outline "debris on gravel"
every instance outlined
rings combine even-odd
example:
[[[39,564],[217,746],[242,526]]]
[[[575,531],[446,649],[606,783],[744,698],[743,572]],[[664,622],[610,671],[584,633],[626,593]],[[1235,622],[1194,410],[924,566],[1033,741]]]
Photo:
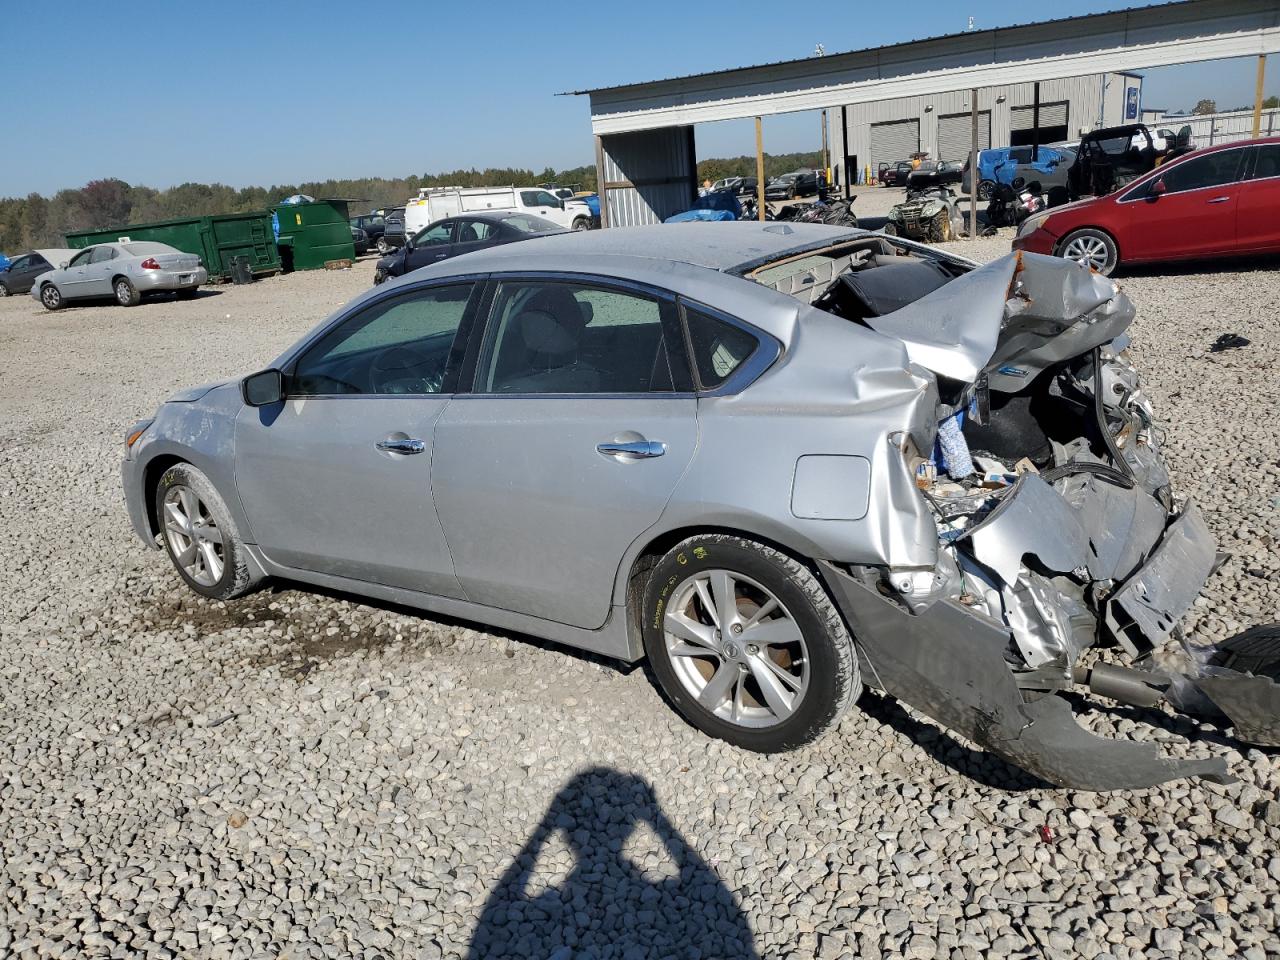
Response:
[[[514,635],[282,583],[227,605],[188,593],[163,556],[135,540],[122,507],[118,468],[124,430],[175,389],[260,368],[289,343],[372,282],[371,259],[348,271],[321,271],[208,290],[191,302],[159,300],[134,308],[79,306],[52,314],[23,296],[0,302],[0,570],[0,640],[0,957],[364,958],[917,957],[1274,957],[1280,953],[1280,754],[1242,747],[1171,713],[1095,712],[1094,728],[1121,737],[1147,728],[1170,755],[1225,755],[1239,782],[1226,787],[1184,780],[1133,793],[1093,794],[1048,788],[893,701],[868,692],[832,735],[794,754],[753,756],[699,735],[667,708],[645,672]],[[1280,614],[1280,323],[1280,272],[1255,265],[1214,265],[1120,278],[1139,309],[1132,349],[1160,417],[1179,495],[1196,500],[1230,558],[1213,577],[1185,625],[1206,643]],[[948,247],[982,260],[1008,251],[1008,235]],[[1223,331],[1248,338],[1250,346],[1214,353],[1208,348]]]

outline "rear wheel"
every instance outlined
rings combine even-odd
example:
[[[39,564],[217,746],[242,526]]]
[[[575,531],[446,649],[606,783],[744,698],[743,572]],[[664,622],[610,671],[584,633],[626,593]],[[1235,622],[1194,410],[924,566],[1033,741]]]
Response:
[[[984,201],[989,201],[991,197],[994,186],[993,182],[988,180],[984,180],[979,183],[978,188],[977,199]]]
[[[63,298],[58,288],[53,283],[47,283],[41,289],[40,299],[42,303],[48,310],[52,311],[60,309],[64,304]]]
[[[0,297],[6,297],[10,296],[10,292],[7,286],[2,282],[0,282]]]
[[[588,218],[584,217],[579,217],[574,220],[572,224],[572,229],[575,231],[586,231],[590,229],[590,222]]]
[[[135,306],[141,302],[141,296],[131,282],[125,276],[116,279],[113,285],[113,289],[118,303],[123,306],[130,307]]]
[[[1104,276],[1109,276],[1115,269],[1118,264],[1118,251],[1114,240],[1103,231],[1092,228],[1085,228],[1067,234],[1060,243],[1057,251],[1059,256],[1075,261],[1091,268]]]
[[[814,574],[798,561],[768,546],[728,535],[699,535],[679,543],[658,562],[645,589],[642,627],[646,652],[660,686],[682,715],[705,733],[753,751],[774,752],[796,748],[814,740],[836,723],[862,689],[853,643],[840,616]]]
[[[155,490],[155,522],[161,532],[167,553],[181,577],[193,591],[216,600],[229,600],[247,592],[256,584],[247,562],[246,550],[222,498],[202,471],[189,464],[179,463],[168,469],[161,478]]]

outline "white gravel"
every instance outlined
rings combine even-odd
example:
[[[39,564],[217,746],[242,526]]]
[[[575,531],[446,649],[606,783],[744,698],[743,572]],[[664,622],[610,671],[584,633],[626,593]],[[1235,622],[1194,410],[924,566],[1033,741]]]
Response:
[[[255,368],[372,280],[368,260],[347,272],[318,272],[213,290],[193,303],[156,302],[129,309],[91,305],[49,315],[28,297],[0,301],[0,638],[0,957],[364,958],[915,957],[1275,957],[1280,954],[1280,755],[1181,737],[1197,728],[1171,717],[1151,728],[1169,754],[1224,754],[1241,782],[1225,788],[1186,780],[1135,793],[1100,795],[1045,789],[894,703],[870,694],[833,735],[791,756],[753,756],[700,736],[669,711],[645,675],[554,647],[343,598],[284,588],[223,606],[182,589],[166,558],[135,542],[122,508],[118,471],[122,431],[176,388]],[[1206,641],[1280,614],[1280,376],[1280,276],[1272,269],[1224,267],[1207,274],[1173,270],[1123,280],[1139,308],[1134,347],[1159,413],[1168,421],[1168,453],[1180,493],[1196,497],[1230,559],[1190,616],[1191,631]],[[1251,347],[1211,356],[1207,345],[1225,330],[1251,338]],[[1007,251],[1007,236],[953,247],[982,259]],[[1122,735],[1140,731],[1127,711],[1107,722]]]

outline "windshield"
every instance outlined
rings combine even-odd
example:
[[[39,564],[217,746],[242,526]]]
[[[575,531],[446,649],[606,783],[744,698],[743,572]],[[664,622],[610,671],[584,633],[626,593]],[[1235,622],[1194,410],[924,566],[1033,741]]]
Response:
[[[522,233],[533,234],[557,231],[561,229],[558,225],[548,220],[538,217],[526,215],[517,215],[504,218],[504,223]]]

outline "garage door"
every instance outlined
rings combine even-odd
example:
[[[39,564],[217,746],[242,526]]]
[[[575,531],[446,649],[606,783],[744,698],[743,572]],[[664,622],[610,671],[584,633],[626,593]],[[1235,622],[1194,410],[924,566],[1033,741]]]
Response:
[[[892,163],[909,158],[911,154],[919,151],[919,119],[871,124],[871,164],[873,171],[877,169],[880,163]]]
[[[972,120],[970,113],[938,116],[937,159],[947,161],[962,161],[968,158],[970,151]],[[990,111],[980,111],[978,115],[978,150],[990,148],[991,115]]]
[[[1041,103],[1040,108],[1039,124],[1040,128],[1038,140],[1033,136],[1034,106],[1019,106],[1011,109],[1011,145],[1016,146],[1029,145],[1035,142],[1047,144],[1070,139],[1068,123],[1068,103],[1064,101],[1052,103]]]

